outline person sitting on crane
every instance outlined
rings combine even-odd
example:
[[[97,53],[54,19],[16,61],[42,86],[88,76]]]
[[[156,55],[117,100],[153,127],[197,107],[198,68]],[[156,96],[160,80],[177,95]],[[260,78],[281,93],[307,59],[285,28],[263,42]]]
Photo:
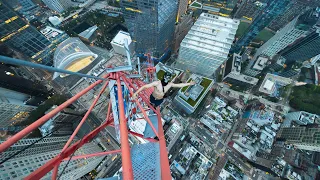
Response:
[[[192,81],[189,83],[182,83],[176,84],[169,82],[171,79],[171,74],[167,72],[166,72],[163,79],[161,81],[159,80],[145,85],[141,87],[133,94],[132,98],[135,99],[137,98],[138,93],[139,93],[145,89],[149,88],[154,87],[154,91],[153,92],[150,96],[150,101],[151,103],[155,108],[161,104],[166,96],[165,95],[171,87],[176,88],[181,88],[186,86],[190,86],[195,84],[196,83]]]

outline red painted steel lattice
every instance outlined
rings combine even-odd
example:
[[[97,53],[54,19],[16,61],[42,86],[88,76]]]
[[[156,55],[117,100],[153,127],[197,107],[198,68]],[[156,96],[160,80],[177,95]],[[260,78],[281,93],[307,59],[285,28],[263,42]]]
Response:
[[[99,84],[104,83],[103,87],[84,116],[59,155],[53,158],[25,178],[32,180],[41,178],[52,170],[53,170],[52,179],[57,179],[58,169],[61,162],[68,159],[75,151],[94,138],[101,131],[108,126],[113,126],[113,117],[111,107],[111,102],[105,102],[109,104],[108,111],[106,115],[106,120],[101,125],[73,144],[71,144],[74,138],[98,101],[101,95],[105,90],[110,80],[115,80],[118,91],[118,103],[120,127],[120,133],[121,149],[77,156],[73,156],[72,159],[88,158],[98,156],[102,156],[121,152],[122,157],[123,179],[128,180],[133,180],[134,178],[130,149],[128,138],[128,133],[138,137],[143,138],[143,135],[128,130],[127,121],[125,114],[124,103],[122,95],[121,81],[125,84],[130,91],[131,97],[133,93],[131,89],[136,90],[144,84],[142,81],[135,79],[134,80],[126,77],[127,74],[123,72],[113,72],[115,73],[110,73],[104,76],[105,81],[99,80],[86,88],[62,104],[27,127],[16,134],[0,145],[0,153],[2,153],[15,143],[46,122],[56,114],[74,102],[85,94]],[[158,143],[160,148],[159,150],[160,154],[160,162],[159,166],[161,170],[161,179],[167,180],[171,179],[168,157],[163,129],[162,126],[161,117],[159,108],[155,109],[149,102],[149,97],[153,89],[149,89],[140,94],[141,101],[137,99],[133,101],[144,116],[144,119],[148,122],[159,140],[148,138],[144,138],[148,141]],[[158,120],[158,130],[156,130],[147,115],[146,110],[142,108],[142,103],[146,104],[148,108],[152,110],[156,113]]]

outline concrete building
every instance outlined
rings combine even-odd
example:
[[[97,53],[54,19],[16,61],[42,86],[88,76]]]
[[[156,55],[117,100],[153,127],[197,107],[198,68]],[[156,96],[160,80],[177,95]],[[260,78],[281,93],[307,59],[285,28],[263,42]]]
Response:
[[[65,136],[70,135],[72,134],[74,130],[73,125],[78,123],[82,118],[81,113],[80,113],[68,108],[67,108],[62,111],[58,113],[53,117],[51,118],[39,128],[40,131],[43,137],[52,132],[51,136]],[[53,106],[51,109],[44,113],[46,114],[53,110],[53,109],[57,107],[58,106]]]
[[[0,166],[0,179],[22,179],[34,171],[54,157],[58,155],[69,138],[69,136],[64,136],[62,137],[53,137],[45,138],[41,141],[35,143],[38,139],[39,138],[27,139],[23,139],[18,142],[12,146],[6,151],[2,153],[1,161],[20,151],[20,150],[29,146],[33,143],[35,144],[24,151],[20,153],[14,157],[8,160]],[[69,163],[64,172],[65,173],[61,175],[61,179],[78,179],[91,171],[98,166],[104,157],[104,156],[90,158],[74,160]],[[99,152],[103,151],[102,150],[95,141],[83,145],[77,152],[76,150],[75,155],[89,154]],[[66,165],[67,161],[63,161],[59,167],[60,174]],[[43,179],[51,179],[52,170],[43,177]]]
[[[277,135],[278,138],[285,140],[287,144],[291,144],[295,147],[299,149],[307,150],[312,151],[316,151],[320,152],[320,128],[318,127],[312,127],[301,126],[297,127],[289,127],[281,128],[278,134]]]
[[[272,97],[280,97],[280,88],[288,85],[292,83],[292,81],[291,79],[276,75],[268,73],[265,77],[259,89],[259,91],[268,95]]]
[[[10,126],[14,126],[15,124],[24,120],[28,117],[30,112],[36,108],[35,106],[26,105],[25,103],[29,98],[30,96],[26,94],[11,90],[3,88],[0,88],[0,124],[1,128],[7,128]]]
[[[133,46],[132,48],[133,43],[131,37],[129,33],[123,31],[119,31],[118,33],[111,42],[111,44],[115,52],[124,56],[127,56],[126,51],[126,49],[124,45],[125,41],[126,40],[128,44],[129,50],[129,52],[133,52]]]
[[[185,70],[189,70],[194,73],[200,74],[208,77],[213,75],[223,62],[228,59],[228,54],[235,36],[240,21],[238,20],[223,17],[209,14],[205,13],[202,13],[191,29],[183,40],[180,46],[179,54],[176,66],[181,69]]]
[[[175,26],[175,30],[173,50],[174,53],[177,54],[179,50],[180,46],[180,45],[182,41],[185,37],[191,28],[193,24],[194,21],[192,16],[193,14],[191,11],[189,14],[185,14],[181,16],[179,16],[179,21]]]
[[[265,55],[269,57],[272,59],[274,55],[275,55],[283,49],[294,42],[298,39],[306,35],[309,31],[312,26],[317,22],[317,18],[314,17],[309,15],[312,10],[310,10],[304,14],[294,19],[283,28],[279,31],[270,39],[258,49],[254,57],[254,59],[261,55]]]
[[[189,82],[192,80],[197,83],[195,85],[186,87],[185,88],[181,88],[178,93],[174,99],[173,103],[183,110],[187,113],[190,114],[194,112],[197,108],[203,99],[211,88],[214,83],[214,80],[210,79],[198,75],[192,74],[188,81]]]
[[[181,17],[186,14],[188,6],[188,4],[189,0],[179,0],[178,3],[178,10],[176,22],[181,22]]]
[[[223,82],[229,83],[230,84],[234,86],[241,86],[247,88],[249,88],[257,84],[259,80],[256,78],[248,76],[244,74],[241,74],[241,56],[238,54],[233,54],[233,56],[228,59],[225,66],[224,71],[224,75]]]
[[[292,122],[293,121],[298,124],[300,125],[304,125],[313,124],[320,120],[320,116],[303,111],[299,111],[295,112],[291,112],[286,114],[285,120],[288,121]]]
[[[73,5],[71,3],[69,0],[42,0],[50,9],[58,12],[61,13],[66,10]]]
[[[249,76],[255,77],[255,76],[259,75],[262,71],[267,65],[269,59],[263,56],[261,56],[255,61],[250,61],[248,65],[243,73]]]

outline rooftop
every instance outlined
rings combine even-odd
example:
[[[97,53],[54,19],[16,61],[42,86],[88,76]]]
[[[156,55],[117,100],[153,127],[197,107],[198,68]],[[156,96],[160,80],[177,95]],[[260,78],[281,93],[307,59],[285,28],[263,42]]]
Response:
[[[266,67],[268,60],[268,58],[264,57],[258,57],[258,58],[255,63],[253,67],[253,69],[261,71]]]
[[[289,78],[287,78],[280,76],[268,73],[265,77],[259,89],[259,91],[269,95],[277,97],[279,96],[278,91],[280,87],[286,86],[290,84],[291,84],[292,80]]]
[[[65,33],[65,32],[55,28],[48,26],[47,26],[43,29],[39,31],[44,35],[44,36],[51,41],[61,34]]]
[[[183,46],[194,49],[198,51],[209,53],[223,58],[227,58],[228,53],[234,38],[239,22],[238,20],[234,20],[232,19],[205,13],[202,13],[184,39],[182,45]]]
[[[86,39],[89,39],[98,28],[96,25],[93,26],[80,33],[79,36],[80,36]]]
[[[196,84],[195,85],[183,88],[181,88],[178,95],[179,95],[182,100],[186,101],[189,105],[194,106],[197,104],[200,99],[202,100],[202,98],[201,98],[203,95],[206,91],[208,87],[212,84],[213,80],[200,76],[193,74],[189,80],[186,82],[190,82],[192,80],[196,82]]]
[[[125,38],[126,39],[128,40],[128,44],[130,44],[132,41],[131,37],[129,33],[123,31],[119,31],[118,33],[114,38],[111,43],[117,44],[121,46],[123,46]]]

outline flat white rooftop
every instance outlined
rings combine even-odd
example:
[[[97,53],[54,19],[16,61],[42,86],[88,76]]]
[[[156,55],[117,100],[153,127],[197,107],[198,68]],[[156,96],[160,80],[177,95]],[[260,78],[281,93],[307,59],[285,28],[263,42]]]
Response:
[[[128,40],[128,44],[130,44],[132,41],[131,37],[129,33],[123,31],[119,31],[118,33],[114,38],[111,43],[117,44],[121,46],[125,45],[124,44],[124,40],[126,39]]]

